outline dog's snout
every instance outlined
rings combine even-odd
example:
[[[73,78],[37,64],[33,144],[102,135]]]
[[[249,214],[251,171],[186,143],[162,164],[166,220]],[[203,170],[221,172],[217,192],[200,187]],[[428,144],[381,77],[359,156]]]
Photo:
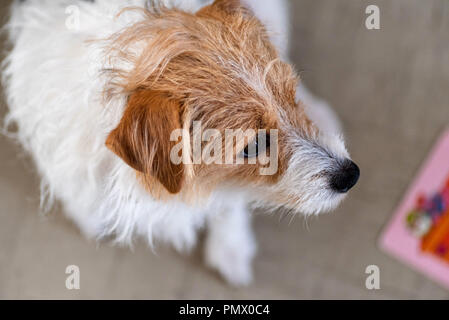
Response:
[[[358,182],[360,175],[360,170],[358,166],[354,162],[350,160],[345,160],[344,162],[338,170],[338,171],[333,174],[330,181],[331,188],[335,191],[339,193],[346,193]]]

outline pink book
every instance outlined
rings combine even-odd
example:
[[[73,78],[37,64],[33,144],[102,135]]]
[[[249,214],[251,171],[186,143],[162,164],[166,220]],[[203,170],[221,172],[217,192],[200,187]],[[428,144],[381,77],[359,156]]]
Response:
[[[383,250],[421,272],[441,285],[449,289],[449,129],[439,140],[414,181],[411,185],[401,203],[395,212],[392,219],[384,231],[380,239],[380,246]]]

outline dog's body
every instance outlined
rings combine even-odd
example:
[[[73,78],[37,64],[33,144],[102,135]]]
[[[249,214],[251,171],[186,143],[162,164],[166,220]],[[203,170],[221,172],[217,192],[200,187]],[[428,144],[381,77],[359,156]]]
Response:
[[[54,198],[61,201],[67,214],[89,238],[97,238],[114,234],[118,242],[129,243],[136,237],[144,237],[150,243],[156,240],[172,244],[180,251],[187,251],[195,244],[197,230],[207,225],[206,258],[208,264],[218,269],[233,284],[247,284],[251,279],[251,263],[256,247],[250,225],[250,216],[247,206],[252,201],[257,201],[259,190],[227,182],[214,185],[205,197],[204,187],[198,186],[198,200],[191,194],[163,195],[147,191],[150,187],[141,181],[135,169],[115,147],[115,141],[106,146],[108,135],[121,125],[131,95],[122,92],[111,94],[111,98],[103,99],[112,77],[104,76],[104,70],[129,69],[125,61],[110,59],[118,51],[110,50],[111,39],[131,25],[143,19],[139,13],[130,12],[117,16],[121,9],[130,6],[145,7],[146,0],[97,0],[90,2],[79,0],[29,0],[14,5],[9,27],[13,48],[6,61],[5,76],[6,90],[10,111],[6,120],[17,124],[17,138],[34,159],[42,179],[42,193],[51,202]],[[282,57],[286,57],[288,28],[287,9],[282,0],[247,0],[247,5],[272,33],[271,40],[278,48]],[[309,213],[327,210],[336,206],[343,196],[337,195],[332,200],[327,193],[324,201],[315,199],[300,209]],[[299,92],[312,110],[311,115],[326,113],[326,121],[338,129],[328,111],[317,112],[316,100],[301,88]],[[179,9],[195,13],[207,4],[199,0],[174,1]],[[338,139],[327,144],[336,157],[347,158],[347,152]]]

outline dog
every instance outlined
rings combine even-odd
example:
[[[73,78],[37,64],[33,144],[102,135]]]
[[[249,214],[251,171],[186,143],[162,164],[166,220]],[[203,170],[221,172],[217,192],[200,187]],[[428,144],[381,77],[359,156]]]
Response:
[[[299,81],[298,76],[288,61],[288,7],[283,0],[154,1],[134,0],[26,0],[13,3],[7,28],[11,47],[4,63],[3,79],[9,110],[5,120],[10,132],[32,157],[42,180],[42,207],[47,210],[56,199],[62,204],[65,212],[88,238],[101,239],[112,236],[115,243],[130,244],[137,239],[144,239],[153,247],[155,241],[171,245],[180,252],[187,252],[196,245],[198,231],[206,227],[205,261],[234,286],[248,285],[253,279],[251,264],[256,252],[256,244],[251,227],[250,208],[259,207],[274,210],[281,208],[306,215],[329,211],[338,206],[359,178],[360,170],[351,159],[345,146],[338,120],[326,103],[310,94]],[[233,160],[244,159],[241,164],[194,161],[193,144],[208,128],[219,134],[208,140],[226,144]],[[263,174],[268,164],[249,162],[263,151],[276,163],[274,172]],[[226,130],[253,130],[250,135],[223,142]],[[204,137],[199,140],[199,148],[205,145]],[[175,147],[181,147],[182,152],[173,152]],[[181,134],[173,140],[173,131]],[[178,154],[180,162],[172,160]]]

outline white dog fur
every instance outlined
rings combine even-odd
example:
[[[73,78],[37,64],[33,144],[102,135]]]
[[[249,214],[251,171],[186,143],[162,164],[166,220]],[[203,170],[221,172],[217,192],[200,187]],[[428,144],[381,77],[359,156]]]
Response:
[[[201,206],[192,206],[176,200],[161,202],[153,199],[138,182],[133,170],[105,147],[105,137],[118,125],[125,106],[125,97],[113,99],[105,109],[101,97],[104,80],[97,74],[107,64],[101,43],[86,44],[86,40],[107,37],[136,19],[131,13],[115,18],[120,9],[131,5],[144,6],[145,0],[96,0],[92,3],[80,0],[28,0],[13,5],[8,28],[12,49],[5,62],[4,81],[10,110],[6,120],[8,125],[15,123],[19,129],[14,135],[32,156],[42,179],[42,194],[48,206],[56,199],[64,205],[64,211],[80,228],[87,237],[94,238],[115,234],[117,242],[131,244],[135,237],[143,237],[152,245],[154,240],[171,244],[179,251],[187,251],[195,245],[197,230],[207,226],[208,232],[205,248],[205,258],[208,264],[216,269],[233,285],[246,285],[252,280],[251,262],[255,256],[256,246],[250,224],[249,201],[253,198],[250,190],[222,188],[213,192],[211,198]],[[280,0],[246,0],[247,4],[266,25],[283,57],[287,57],[288,43],[288,11],[286,3]],[[298,94],[311,109],[310,117],[325,129],[336,132],[341,130],[335,116],[326,104],[300,87]],[[209,1],[179,0],[169,3],[185,10],[196,11]],[[342,198],[311,204],[310,212],[317,212],[334,207]],[[348,156],[341,139],[331,142],[333,150],[344,157]],[[76,10],[80,13],[79,25],[69,19]],[[74,23],[77,28],[69,27]]]

